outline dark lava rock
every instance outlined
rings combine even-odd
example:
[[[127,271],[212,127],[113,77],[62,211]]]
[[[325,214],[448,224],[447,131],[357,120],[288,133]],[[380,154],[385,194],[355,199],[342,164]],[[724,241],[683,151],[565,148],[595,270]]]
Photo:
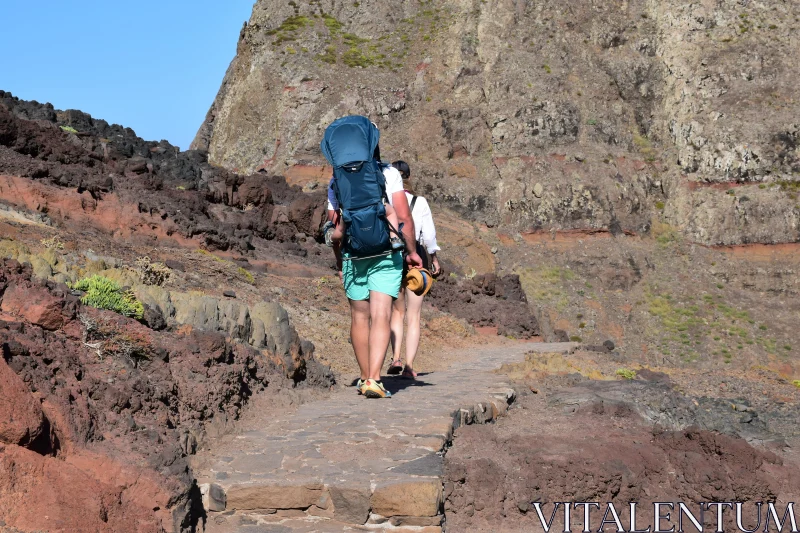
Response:
[[[155,308],[145,305],[145,308],[143,316],[143,322],[150,328],[157,331],[164,330],[167,326],[166,321],[160,309],[156,307]]]
[[[179,261],[168,259],[164,261],[164,263],[168,268],[182,272],[185,271],[185,267],[183,263]]]

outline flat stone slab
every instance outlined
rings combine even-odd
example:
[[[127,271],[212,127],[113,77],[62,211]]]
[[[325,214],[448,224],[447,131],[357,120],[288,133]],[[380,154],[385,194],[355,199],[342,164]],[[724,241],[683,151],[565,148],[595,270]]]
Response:
[[[493,371],[504,364],[522,361],[527,353],[569,352],[575,348],[575,343],[521,343],[473,350],[449,370],[419,375],[415,381],[385,375],[384,384],[393,394],[393,398],[374,400],[358,395],[352,386],[335,392],[326,399],[305,404],[291,414],[266,413],[252,429],[220,439],[212,450],[197,457],[195,470],[199,483],[213,483],[225,492],[227,504],[225,515],[215,512],[209,514],[207,531],[225,531],[224,523],[230,525],[237,521],[230,511],[253,513],[252,520],[236,523],[240,530],[287,531],[343,531],[334,522],[351,525],[367,518],[367,500],[373,512],[386,517],[402,516],[409,528],[421,527],[411,517],[428,517],[438,514],[441,503],[442,456],[438,454],[452,438],[453,432],[459,425],[488,422],[504,412],[514,395],[511,385]],[[305,518],[294,516],[302,511],[316,515]]]

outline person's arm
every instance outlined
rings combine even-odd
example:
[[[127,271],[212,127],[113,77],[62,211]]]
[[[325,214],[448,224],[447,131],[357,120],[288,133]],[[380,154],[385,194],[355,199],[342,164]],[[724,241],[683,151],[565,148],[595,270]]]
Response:
[[[337,240],[333,242],[333,250],[335,255],[337,268],[337,274],[341,280],[342,278],[342,265],[341,240]],[[337,211],[333,209],[330,201],[328,204],[327,216],[327,220],[331,222],[336,226],[339,222],[339,215]]]
[[[430,207],[426,199],[418,196],[416,207],[421,211],[419,216],[422,241],[423,245],[431,257],[431,273],[437,277],[441,272],[441,268],[436,253],[440,248],[436,240],[436,231]]]
[[[416,235],[413,219],[410,210],[407,197],[403,187],[401,173],[396,169],[390,166],[382,171],[385,178],[386,192],[398,218],[398,223],[403,227],[402,232],[406,246],[406,260],[409,266],[414,267],[422,267],[422,261],[412,244],[416,242]]]
[[[337,268],[337,274],[341,281],[343,278],[343,262],[341,250],[341,241],[335,241],[333,244],[333,250],[335,255]]]
[[[440,248],[437,243],[436,238],[436,231],[430,207],[425,198],[418,197],[416,205],[419,210],[418,217],[420,225],[419,231],[421,232],[422,242],[429,254],[435,254]]]
[[[415,249],[410,244],[416,242],[416,232],[404,189],[396,192],[392,193],[392,205],[395,210],[399,222],[402,226],[402,231],[406,244],[406,249],[407,253],[406,258],[407,263],[412,267],[422,267],[422,260],[417,253]]]

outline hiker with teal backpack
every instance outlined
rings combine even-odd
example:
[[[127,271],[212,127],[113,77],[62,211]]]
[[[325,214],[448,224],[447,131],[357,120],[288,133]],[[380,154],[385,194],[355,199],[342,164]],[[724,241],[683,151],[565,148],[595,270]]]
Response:
[[[393,235],[409,243],[414,242],[414,225],[405,194],[400,173],[395,169],[380,162],[378,146],[379,130],[367,117],[354,115],[337,119],[326,130],[320,146],[323,154],[332,166],[334,175],[331,186],[341,218],[344,233],[342,239],[334,244],[338,267],[350,305],[351,317],[350,338],[361,374],[357,384],[357,391],[369,398],[387,398],[392,396],[381,383],[380,374],[390,339],[390,319],[393,301],[398,295],[403,274],[404,253],[393,248],[391,239]],[[412,267],[421,266],[422,260],[414,249],[406,249],[405,262]],[[385,203],[391,205],[396,213],[398,225],[391,224],[387,219]]]

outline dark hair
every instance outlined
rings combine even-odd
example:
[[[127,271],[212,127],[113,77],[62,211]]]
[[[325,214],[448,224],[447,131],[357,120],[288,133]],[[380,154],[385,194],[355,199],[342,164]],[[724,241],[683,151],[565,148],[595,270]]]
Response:
[[[401,174],[403,180],[408,180],[410,176],[410,167],[405,161],[399,160],[392,163],[392,166],[398,170]]]

